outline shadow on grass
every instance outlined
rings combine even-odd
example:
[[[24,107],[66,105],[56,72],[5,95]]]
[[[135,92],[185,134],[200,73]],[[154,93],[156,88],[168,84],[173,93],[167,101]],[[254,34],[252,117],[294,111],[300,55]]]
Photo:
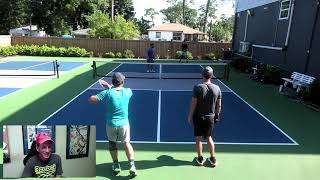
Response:
[[[186,161],[174,159],[173,157],[166,155],[161,155],[155,160],[147,160],[135,161],[135,164],[137,168],[139,175],[139,170],[143,170],[148,169],[163,167],[168,167],[173,166],[171,167],[184,166],[192,166],[194,162],[190,161]],[[120,174],[116,175],[114,173],[111,169],[112,163],[105,163],[103,164],[97,165],[96,170],[96,175],[99,176],[106,177],[110,179],[131,179],[132,177],[128,175],[124,174],[128,171],[122,172]],[[130,167],[128,162],[126,161],[122,161],[124,162],[120,162],[122,170],[128,170]]]

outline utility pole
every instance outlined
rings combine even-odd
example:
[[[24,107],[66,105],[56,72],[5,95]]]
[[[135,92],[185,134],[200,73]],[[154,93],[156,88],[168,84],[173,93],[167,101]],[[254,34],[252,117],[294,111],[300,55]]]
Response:
[[[182,16],[182,24],[185,25],[185,4],[186,0],[183,0],[183,7],[182,11],[183,9]]]
[[[31,13],[30,16],[29,27],[30,25],[29,29],[30,27],[29,32],[29,36],[33,35],[32,34],[31,31],[32,33],[32,19],[33,13]]]
[[[111,20],[113,23],[114,19],[114,0],[111,0]]]

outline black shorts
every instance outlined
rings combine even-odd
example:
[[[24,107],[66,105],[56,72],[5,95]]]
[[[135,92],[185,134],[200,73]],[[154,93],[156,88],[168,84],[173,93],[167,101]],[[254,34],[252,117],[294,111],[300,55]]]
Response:
[[[195,136],[201,136],[205,138],[211,136],[213,126],[213,122],[209,119],[211,118],[204,118],[200,115],[195,114],[193,117],[194,135]]]

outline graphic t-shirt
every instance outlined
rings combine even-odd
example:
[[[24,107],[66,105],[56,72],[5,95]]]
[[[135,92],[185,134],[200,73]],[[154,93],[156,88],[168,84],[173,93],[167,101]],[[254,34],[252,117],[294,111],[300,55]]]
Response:
[[[26,165],[22,174],[22,177],[31,177],[46,178],[55,177],[58,175],[62,175],[63,172],[62,167],[61,160],[60,156],[55,154],[51,154],[50,158],[46,161],[43,161],[36,155],[29,159]]]

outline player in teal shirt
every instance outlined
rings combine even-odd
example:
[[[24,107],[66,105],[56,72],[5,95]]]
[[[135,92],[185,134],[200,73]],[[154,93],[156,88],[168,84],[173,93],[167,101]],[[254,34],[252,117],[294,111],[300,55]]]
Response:
[[[96,95],[92,95],[89,99],[89,102],[94,104],[101,101],[106,102],[107,114],[106,113],[107,130],[107,134],[109,142],[109,149],[113,162],[112,169],[116,174],[121,172],[121,168],[118,159],[117,142],[121,142],[124,143],[126,154],[131,166],[129,172],[131,176],[137,176],[137,171],[135,167],[134,160],[134,152],[132,146],[130,142],[130,129],[128,117],[128,110],[129,102],[132,96],[132,92],[130,88],[123,88],[125,77],[120,73],[117,72],[113,74],[112,81],[112,86],[103,80],[99,80],[100,85],[107,89]]]
[[[129,124],[128,115],[128,107],[129,101],[132,95],[132,92],[130,88],[124,88],[118,89],[114,88],[110,88],[101,92],[97,95],[96,94],[97,100],[98,101],[105,101],[106,103],[107,108],[108,112],[106,115],[106,121],[108,126],[115,127],[123,126]]]

